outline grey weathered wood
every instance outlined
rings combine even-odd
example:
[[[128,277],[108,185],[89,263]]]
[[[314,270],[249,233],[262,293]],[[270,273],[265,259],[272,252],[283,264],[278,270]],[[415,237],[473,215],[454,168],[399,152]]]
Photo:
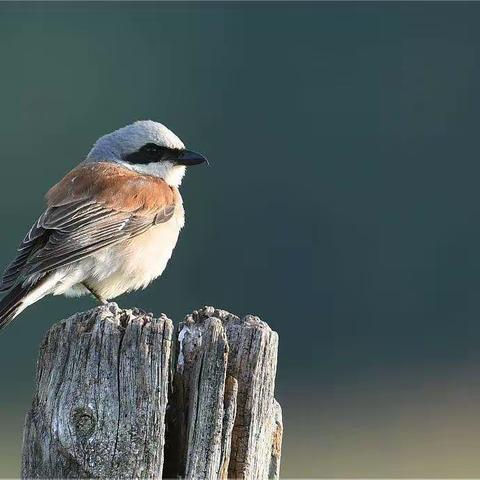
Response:
[[[172,323],[164,316],[158,319],[137,310],[121,310],[113,303],[72,317],[53,326],[47,335],[41,348],[37,376],[38,383],[32,406],[26,420],[22,469],[22,477],[60,478],[85,477],[110,478],[116,477],[157,478],[163,478],[215,479],[235,478],[256,479],[279,478],[282,431],[281,408],[274,398],[278,337],[264,322],[253,316],[241,318],[209,306],[194,312],[177,327],[174,337]]]
[[[270,470],[270,462],[272,438],[276,427],[274,391],[277,362],[278,342],[278,336],[266,323],[261,321],[258,317],[248,316],[242,319],[222,311],[217,313],[224,321],[228,341],[231,348],[228,370],[228,374],[237,378],[238,386],[237,414],[232,435],[232,450],[229,471],[229,478],[267,478]]]
[[[222,430],[221,453],[221,458],[219,474],[219,478],[224,479],[228,479],[228,469],[230,460],[231,446],[231,440],[236,414],[238,387],[238,381],[233,377],[229,375],[226,379],[224,401],[224,413]]]
[[[274,422],[275,422],[272,434],[271,453],[270,463],[269,470],[269,478],[275,479],[279,478],[280,471],[281,453],[281,449],[283,434],[283,428],[282,411],[280,406],[278,402],[274,399]]]
[[[228,477],[254,479],[278,478],[279,468],[272,466],[272,443],[277,431],[277,421],[281,422],[278,412],[279,407],[274,398],[274,389],[277,359],[278,337],[265,322],[251,315],[242,319],[225,311],[209,307],[191,313],[178,328],[179,353],[177,357],[174,387],[174,400],[175,418],[172,422],[172,430],[177,431],[181,444],[186,446],[178,463],[180,469],[168,472],[189,478],[214,478],[225,477],[225,463],[228,462]],[[222,338],[221,347],[228,347],[226,356],[215,354],[218,376],[206,375],[208,381],[201,381],[197,372],[207,351],[213,347],[210,340],[212,327],[217,333],[217,337]],[[200,399],[215,397],[215,403],[210,403],[211,410],[198,411]],[[226,374],[235,380],[235,385],[225,389]],[[233,426],[231,425],[232,405],[235,410]],[[222,436],[222,428],[229,431]],[[190,435],[192,431],[196,432],[194,438]],[[222,404],[218,395],[225,399]],[[202,417],[202,423],[197,422]]]
[[[169,357],[173,327],[171,321],[165,317],[156,318],[138,311],[121,310],[113,303],[72,317],[53,326],[48,333],[41,347],[37,373],[37,389],[26,421],[22,467],[22,478],[109,478],[160,477],[163,465],[164,421],[167,402]]]
[[[179,350],[175,372],[173,404],[180,417],[182,426],[179,437],[179,444],[183,446],[179,473],[188,478],[218,478],[221,459],[221,447],[224,401],[224,395],[228,348],[227,341],[221,321],[215,318],[207,318],[204,323],[186,322],[180,325]]]

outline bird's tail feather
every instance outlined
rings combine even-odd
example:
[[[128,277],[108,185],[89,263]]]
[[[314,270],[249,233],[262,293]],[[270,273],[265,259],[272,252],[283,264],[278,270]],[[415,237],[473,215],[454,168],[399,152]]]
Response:
[[[31,285],[23,286],[22,284],[18,284],[11,289],[0,301],[0,330],[6,327],[28,304],[24,305],[24,301],[26,297],[35,287],[35,285]]]

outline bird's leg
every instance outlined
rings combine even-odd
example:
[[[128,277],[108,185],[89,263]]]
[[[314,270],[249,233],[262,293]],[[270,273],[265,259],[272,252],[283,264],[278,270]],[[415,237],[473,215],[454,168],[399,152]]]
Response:
[[[82,283],[85,288],[96,298],[99,303],[104,305],[107,304],[108,304],[108,300],[107,300],[102,297],[92,288],[85,283]]]

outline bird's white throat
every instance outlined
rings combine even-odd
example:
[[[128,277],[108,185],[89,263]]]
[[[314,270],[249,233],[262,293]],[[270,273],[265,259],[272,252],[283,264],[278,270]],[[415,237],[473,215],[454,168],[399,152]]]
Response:
[[[123,166],[131,170],[139,173],[153,176],[164,179],[167,184],[173,187],[179,187],[185,174],[186,167],[182,165],[176,165],[171,162],[167,161],[144,164],[133,164],[123,161],[117,161]]]

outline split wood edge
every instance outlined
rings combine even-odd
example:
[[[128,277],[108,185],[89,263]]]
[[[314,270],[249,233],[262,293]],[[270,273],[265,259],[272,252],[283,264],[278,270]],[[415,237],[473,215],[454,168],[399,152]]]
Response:
[[[253,316],[241,318],[210,306],[195,311],[174,329],[171,321],[164,314],[158,318],[139,310],[121,310],[114,302],[73,316],[54,325],[47,334],[41,346],[37,372],[37,386],[25,426],[22,465],[22,478],[162,478],[214,479],[235,478],[256,479],[279,478],[283,426],[280,406],[274,397],[278,336],[266,323]]]

